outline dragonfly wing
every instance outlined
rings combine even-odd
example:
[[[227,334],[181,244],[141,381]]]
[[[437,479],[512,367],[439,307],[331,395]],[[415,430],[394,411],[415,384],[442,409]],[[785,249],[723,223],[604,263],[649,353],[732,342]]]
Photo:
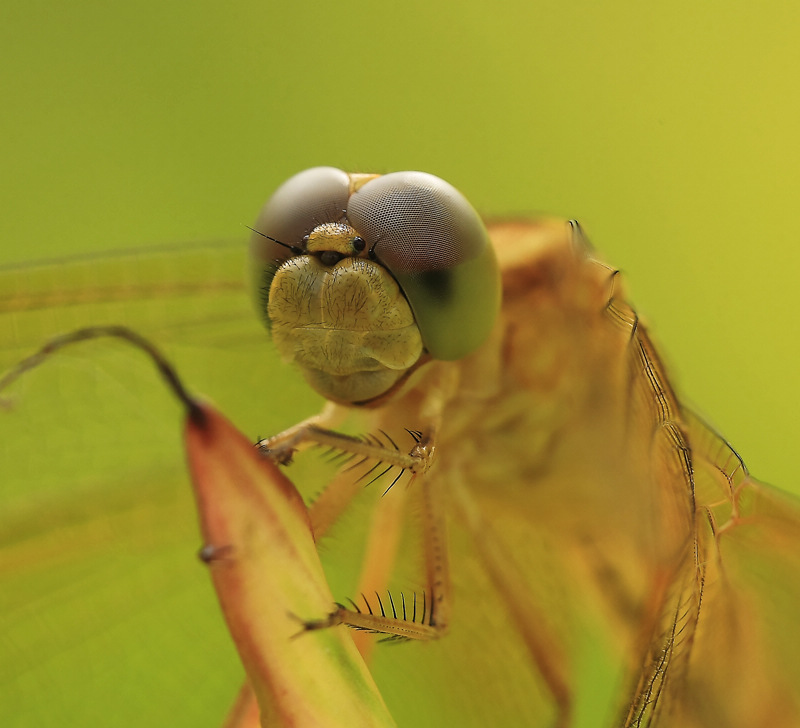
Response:
[[[660,618],[655,619],[650,643],[644,649],[625,723],[632,726],[793,726],[800,722],[798,643],[792,621],[800,602],[800,505],[795,499],[754,480],[733,448],[697,416],[680,405],[650,339],[630,307],[611,298],[608,314],[631,330],[632,379],[644,394],[646,418],[653,426],[652,478],[664,515],[662,537],[667,545],[675,535],[687,534],[686,497],[689,493],[692,512],[687,548],[675,552],[675,542],[665,551],[678,553],[673,574],[660,597],[657,589],[652,593],[660,605]]]
[[[4,392],[9,404],[0,411],[0,654],[0,724],[12,726],[162,725],[219,726],[243,678],[203,566],[195,558],[200,539],[180,442],[181,413],[144,357],[119,342],[91,342],[59,353]],[[57,334],[86,325],[125,324],[147,335],[166,352],[192,390],[211,397],[253,434],[281,430],[298,419],[297,410],[315,411],[319,402],[289,370],[276,375],[278,364],[254,315],[244,284],[245,250],[243,245],[188,246],[0,269],[0,367],[4,370]],[[270,385],[280,375],[281,388]]]
[[[693,516],[686,549],[681,550],[662,594],[657,589],[651,594],[660,606],[638,670],[634,669],[634,689],[624,725],[671,726],[792,726],[800,722],[800,702],[798,698],[798,646],[792,621],[800,602],[800,562],[796,548],[800,538],[800,506],[795,499],[754,480],[733,448],[693,413],[680,406],[648,336],[629,307],[613,301],[608,313],[632,328],[631,351],[638,380],[655,433],[652,454],[653,482],[665,513],[663,537],[668,544],[675,534],[687,534],[684,501],[689,493]]]
[[[800,602],[800,503],[793,497],[754,480],[733,448],[694,414],[686,412],[687,429],[692,448],[697,499],[698,547],[704,570],[702,605],[678,708],[688,725],[771,726],[794,726],[800,722],[800,637],[795,623]]]
[[[191,339],[193,331],[208,340],[216,321],[224,325],[217,331],[226,332],[224,326],[232,320],[247,321],[247,299],[244,293],[245,246],[241,243],[211,243],[168,246],[132,251],[119,251],[90,256],[76,256],[0,267],[0,314],[3,318],[0,340],[1,363],[6,366],[56,334],[86,325],[127,324],[151,336],[168,331],[171,339]]]

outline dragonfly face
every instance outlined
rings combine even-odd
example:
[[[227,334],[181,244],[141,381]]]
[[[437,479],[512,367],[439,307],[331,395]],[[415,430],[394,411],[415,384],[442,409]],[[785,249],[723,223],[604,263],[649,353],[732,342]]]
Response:
[[[395,173],[384,176],[350,175],[334,168],[315,168],[296,175],[280,188],[261,211],[251,243],[255,282],[265,321],[284,360],[297,362],[316,391],[335,401],[367,403],[401,382],[422,360],[423,350],[437,360],[461,359],[484,342],[494,324],[499,306],[499,275],[493,249],[480,217],[458,191],[434,176],[418,172]]]

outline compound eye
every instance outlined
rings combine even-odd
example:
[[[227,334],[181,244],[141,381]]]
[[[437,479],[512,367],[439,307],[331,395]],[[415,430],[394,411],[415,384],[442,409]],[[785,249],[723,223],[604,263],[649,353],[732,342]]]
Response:
[[[496,319],[500,301],[499,271],[493,249],[486,230],[478,214],[462,194],[440,178],[421,172],[398,172],[379,177],[369,181],[352,194],[347,205],[348,221],[366,241],[372,256],[388,269],[398,281],[412,308],[425,345],[434,358],[448,360],[461,358],[475,349],[486,339]]]
[[[336,222],[342,219],[347,205],[350,183],[348,174],[341,170],[330,167],[317,167],[300,172],[281,185],[263,207],[253,227],[258,231],[292,247],[303,247],[304,240],[318,225],[328,222]],[[253,232],[251,236],[251,254],[254,259],[266,265],[277,264],[293,255],[291,250]]]

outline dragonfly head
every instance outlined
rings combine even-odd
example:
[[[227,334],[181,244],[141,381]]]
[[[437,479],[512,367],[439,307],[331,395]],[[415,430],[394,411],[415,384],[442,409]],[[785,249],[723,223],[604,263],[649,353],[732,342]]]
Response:
[[[327,166],[304,171],[284,183],[264,206],[256,222],[251,244],[254,283],[260,312],[283,358],[298,363],[313,387],[327,398],[346,403],[367,403],[393,387],[424,358],[455,361],[471,353],[485,341],[496,320],[500,301],[499,273],[495,255],[481,218],[457,190],[441,179],[422,172],[402,172],[379,176],[347,173]]]

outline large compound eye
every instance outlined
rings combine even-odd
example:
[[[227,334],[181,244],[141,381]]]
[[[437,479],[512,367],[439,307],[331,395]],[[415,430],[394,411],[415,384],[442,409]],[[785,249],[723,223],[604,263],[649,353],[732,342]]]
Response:
[[[289,246],[301,247],[304,237],[311,233],[314,228],[323,223],[342,220],[347,205],[350,183],[349,175],[343,171],[332,167],[316,167],[301,172],[287,180],[271,197],[262,209],[254,225],[254,229]],[[292,256],[292,251],[254,232],[251,238],[251,253],[254,259],[267,265],[276,264]]]
[[[498,266],[487,232],[478,214],[460,192],[439,178],[422,172],[398,172],[370,180],[350,197],[347,207],[347,217],[350,224],[364,238],[376,257],[396,278],[411,305],[426,348],[435,359],[449,360],[461,358],[482,344],[494,325],[500,305],[500,288]]]

